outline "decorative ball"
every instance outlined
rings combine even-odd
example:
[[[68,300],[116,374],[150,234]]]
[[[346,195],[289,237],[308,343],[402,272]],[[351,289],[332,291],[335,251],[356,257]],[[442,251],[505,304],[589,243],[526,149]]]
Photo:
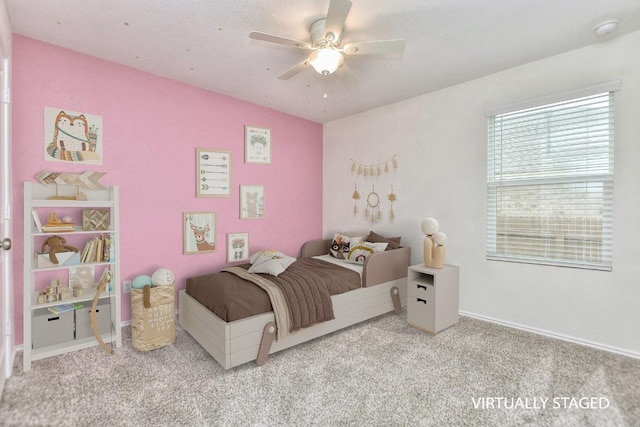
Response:
[[[436,232],[433,237],[435,244],[443,246],[447,241],[447,237],[445,233],[441,232]]]
[[[439,224],[437,220],[433,218],[426,218],[422,221],[421,226],[421,228],[425,235],[432,235],[438,231],[439,229]]]
[[[155,271],[152,276],[152,282],[153,286],[162,286],[173,285],[175,281],[174,273],[170,269],[162,268]]]
[[[71,217],[72,216],[65,216],[62,218],[62,222],[65,223],[72,223],[73,221]]]
[[[141,275],[139,276],[138,276],[132,281],[131,286],[134,289],[143,289],[145,285],[152,285],[152,278],[146,275]]]

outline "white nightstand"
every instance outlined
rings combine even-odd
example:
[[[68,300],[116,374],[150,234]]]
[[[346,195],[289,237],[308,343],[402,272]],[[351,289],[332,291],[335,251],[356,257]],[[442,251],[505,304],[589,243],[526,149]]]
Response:
[[[407,319],[410,326],[434,334],[459,322],[459,267],[450,265],[445,265],[440,269],[427,267],[423,264],[416,264],[408,268],[407,309]]]

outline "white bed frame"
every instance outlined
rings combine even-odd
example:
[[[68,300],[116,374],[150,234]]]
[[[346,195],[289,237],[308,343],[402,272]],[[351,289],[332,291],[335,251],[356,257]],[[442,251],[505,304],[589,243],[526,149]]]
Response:
[[[231,322],[225,322],[189,295],[184,289],[179,291],[179,324],[226,369],[234,367],[254,360],[260,365],[264,364],[269,354],[279,351],[394,310],[399,313],[402,306],[406,306],[407,296],[407,269],[410,259],[410,248],[401,248],[373,255],[366,261],[363,271],[363,279],[364,287],[341,294],[332,296],[335,318],[289,334],[279,340],[274,340],[275,332],[275,321],[273,311]],[[300,256],[311,256],[327,253],[330,241],[318,240],[305,243]],[[388,280],[390,276],[397,276]]]

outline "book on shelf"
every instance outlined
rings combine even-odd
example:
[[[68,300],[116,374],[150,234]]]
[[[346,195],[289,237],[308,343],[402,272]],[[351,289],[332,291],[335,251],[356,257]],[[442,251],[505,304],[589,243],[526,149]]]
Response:
[[[103,258],[102,261],[105,262],[109,262],[113,260],[112,256],[111,255],[111,245],[112,237],[105,237],[104,242]]]
[[[59,232],[74,231],[74,224],[72,223],[62,223],[64,224],[52,225],[42,225],[41,228],[43,232]]]
[[[84,307],[82,303],[72,303],[70,304],[64,304],[53,306],[48,308],[48,310],[54,314],[59,314],[74,310],[79,309]]]
[[[34,208],[32,211],[32,215],[34,223],[38,232],[43,232],[43,227],[37,211]]]
[[[101,234],[99,237],[95,237],[86,242],[81,254],[81,262],[85,263],[102,262],[109,262],[111,259],[110,252],[111,254],[110,246],[111,238],[108,238]]]

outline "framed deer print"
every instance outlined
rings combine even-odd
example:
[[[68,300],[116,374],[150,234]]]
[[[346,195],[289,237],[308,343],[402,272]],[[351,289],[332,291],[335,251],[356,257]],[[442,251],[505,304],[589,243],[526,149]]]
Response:
[[[185,212],[183,218],[183,237],[184,245],[183,254],[189,254],[206,253],[216,251],[216,233],[215,212]]]
[[[264,187],[261,185],[240,185],[240,219],[260,219],[264,218],[265,209],[264,206],[265,202],[264,191]]]
[[[227,151],[204,148],[197,148],[197,156],[196,161],[197,165],[196,172],[196,177],[197,197],[231,197],[231,152]]]
[[[270,164],[271,162],[271,129],[263,128],[245,125],[245,163]]]
[[[249,234],[245,232],[240,233],[227,233],[227,263],[246,261],[249,259]]]

